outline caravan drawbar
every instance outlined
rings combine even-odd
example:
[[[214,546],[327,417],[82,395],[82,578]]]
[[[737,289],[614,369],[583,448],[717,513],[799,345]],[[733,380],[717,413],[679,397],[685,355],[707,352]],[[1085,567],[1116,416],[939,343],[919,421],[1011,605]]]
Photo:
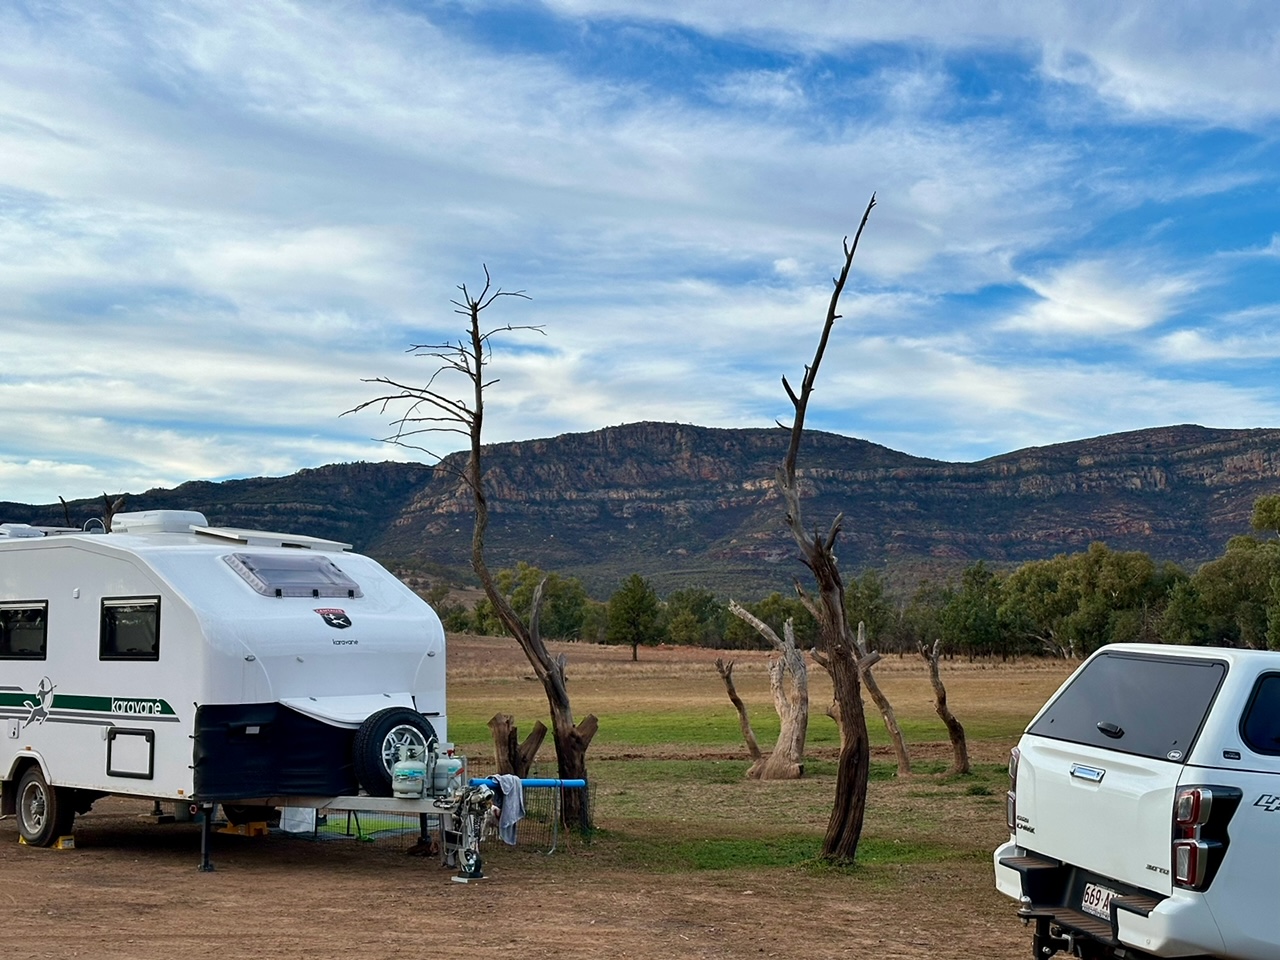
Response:
[[[194,510],[118,513],[108,534],[0,523],[0,813],[17,816],[20,835],[29,844],[51,846],[96,799],[109,794],[186,803],[261,806],[303,797],[354,795],[391,796],[391,772],[402,746],[414,745],[424,752],[447,739],[444,631],[432,608],[375,561],[349,551],[349,545],[318,538],[213,526]]]

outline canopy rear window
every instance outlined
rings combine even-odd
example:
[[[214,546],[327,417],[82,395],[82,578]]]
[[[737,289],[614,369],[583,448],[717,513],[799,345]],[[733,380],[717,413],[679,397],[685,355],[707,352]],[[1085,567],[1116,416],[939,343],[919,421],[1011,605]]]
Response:
[[[285,554],[266,554],[234,553],[223,558],[255,592],[269,597],[346,598],[357,598],[363,595],[359,585],[346,574],[327,556],[304,552]]]
[[[1227,669],[1224,661],[1115,653],[1101,655],[1086,665],[1029,729],[1028,733],[1151,758],[1184,762],[1212,704]]]
[[[1255,752],[1273,756],[1280,755],[1280,675],[1272,673],[1262,676],[1257,683],[1241,726],[1245,741]]]

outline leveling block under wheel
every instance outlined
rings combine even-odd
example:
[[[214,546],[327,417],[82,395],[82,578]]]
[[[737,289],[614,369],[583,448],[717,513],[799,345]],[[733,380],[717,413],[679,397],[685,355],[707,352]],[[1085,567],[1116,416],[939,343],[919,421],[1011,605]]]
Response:
[[[58,850],[64,850],[75,849],[75,840],[73,835],[66,835],[58,837],[51,847]],[[25,837],[19,836],[18,841],[19,845],[29,845]]]

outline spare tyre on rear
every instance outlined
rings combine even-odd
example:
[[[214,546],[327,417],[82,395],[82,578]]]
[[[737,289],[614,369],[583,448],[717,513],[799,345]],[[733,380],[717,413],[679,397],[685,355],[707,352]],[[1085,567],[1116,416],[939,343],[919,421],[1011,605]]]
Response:
[[[392,796],[392,769],[397,760],[401,746],[416,746],[424,759],[437,740],[433,726],[423,715],[408,707],[389,707],[370,715],[357,730],[353,744],[353,760],[357,779],[362,788],[371,796]]]

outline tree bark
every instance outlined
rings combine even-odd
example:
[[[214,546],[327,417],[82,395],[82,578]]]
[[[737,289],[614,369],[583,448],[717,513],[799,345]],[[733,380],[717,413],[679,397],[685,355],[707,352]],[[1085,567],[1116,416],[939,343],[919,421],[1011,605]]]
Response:
[[[897,775],[903,777],[911,775],[911,764],[905,739],[897,722],[895,713],[888,699],[879,686],[871,667],[875,661],[870,659],[866,647],[865,624],[860,621],[857,630],[857,646],[860,663],[864,664],[861,673],[862,681],[882,716],[895,753],[897,764]]]
[[[750,723],[745,705],[738,694],[732,676],[734,661],[726,661],[718,657],[715,662],[716,669],[725,685],[727,693],[738,714],[740,728],[750,756],[753,762],[752,767],[748,770],[747,777],[753,777],[753,771],[757,771],[763,762],[763,757],[756,737]]]
[[[755,628],[779,652],[779,658],[769,663],[770,689],[780,721],[779,735],[771,754],[748,770],[748,777],[759,779],[796,779],[802,777],[809,708],[807,667],[796,646],[791,620],[784,625],[784,638],[779,638],[775,631],[736,602],[731,600],[729,607],[732,613]]]
[[[547,727],[540,721],[536,721],[531,731],[523,742],[519,742],[517,729],[513,716],[499,712],[488,723],[494,743],[497,772],[501,774],[512,774],[522,778],[526,778],[547,732]]]
[[[935,693],[935,708],[947,729],[953,752],[953,763],[950,774],[968,774],[970,770],[970,763],[967,751],[967,743],[963,727],[948,707],[946,691],[940,677],[939,666],[939,655],[941,642],[939,638],[930,650],[922,641],[919,645],[920,652],[929,666],[930,679]]]

